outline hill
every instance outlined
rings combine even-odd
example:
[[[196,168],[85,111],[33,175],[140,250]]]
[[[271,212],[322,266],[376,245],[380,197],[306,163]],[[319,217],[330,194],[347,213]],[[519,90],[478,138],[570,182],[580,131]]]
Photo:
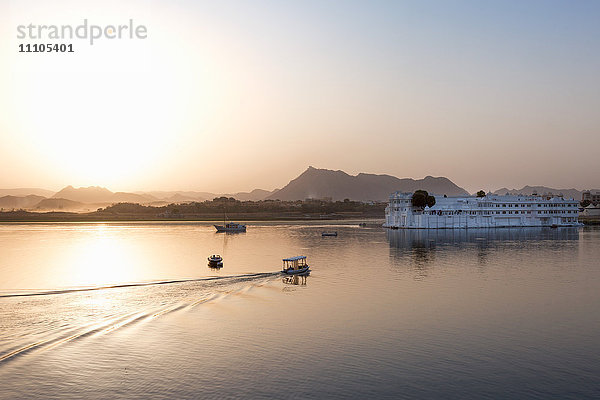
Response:
[[[277,189],[273,191],[269,191],[261,189],[256,189],[249,192],[242,192],[221,194],[209,192],[181,191],[163,191],[141,192],[136,193],[146,196],[151,196],[157,199],[173,203],[177,202],[178,203],[186,202],[211,200],[215,198],[224,196],[227,197],[232,197],[241,201],[256,201],[263,200],[268,196],[274,193]]]
[[[346,198],[361,201],[387,201],[390,194],[395,191],[412,192],[419,189],[426,190],[433,194],[444,195],[468,195],[468,192],[461,188],[445,177],[435,177],[427,176],[426,178],[417,180],[409,178],[400,179],[393,176],[361,173],[355,176],[350,175],[340,170],[336,171],[309,167],[308,169],[295,179],[291,181],[283,188],[268,196],[267,199],[274,200],[302,200],[308,198],[325,198],[330,197],[334,200],[342,200]]]
[[[79,202],[61,198],[48,198],[40,201],[34,208],[37,211],[88,211],[89,205]]]
[[[160,200],[170,202],[183,202],[198,201],[211,200],[216,197],[220,197],[217,194],[209,192],[187,191],[148,191],[144,192],[137,192],[135,193],[143,196],[155,198],[156,200]]]
[[[123,192],[117,192],[112,194],[113,195],[110,201],[113,203],[126,202],[139,203],[143,204],[144,203],[152,202],[157,200],[155,197],[147,195],[141,195],[133,193]]]
[[[261,189],[255,189],[250,192],[240,192],[232,194],[225,194],[222,196],[232,197],[238,200],[243,201],[258,201],[263,200],[275,193],[278,189],[273,190],[275,191],[269,191]]]
[[[25,197],[29,195],[33,195],[45,197],[49,197],[53,196],[55,192],[49,190],[37,188],[15,188],[11,189],[0,189],[0,197],[9,195],[19,197]]]
[[[0,209],[25,209],[30,208],[37,204],[41,201],[45,199],[45,197],[36,195],[18,196],[7,195],[7,196],[0,197]]]
[[[72,186],[68,186],[55,194],[52,198],[60,199],[64,199],[82,203],[93,204],[100,204],[124,202],[146,203],[158,200],[152,196],[132,193],[120,192],[114,193],[107,189],[102,187],[96,186],[76,188]]]

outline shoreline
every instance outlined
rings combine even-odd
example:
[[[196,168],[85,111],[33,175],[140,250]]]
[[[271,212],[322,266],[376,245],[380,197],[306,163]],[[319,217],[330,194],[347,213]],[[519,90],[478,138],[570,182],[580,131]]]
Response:
[[[0,212],[0,224],[7,223],[62,223],[97,223],[120,222],[197,222],[216,223],[223,222],[222,215],[209,213],[187,214],[164,216],[153,214],[92,212],[88,213],[62,212],[55,211],[42,213],[25,211],[11,211],[9,212]],[[326,214],[287,212],[278,213],[260,212],[258,213],[232,213],[228,215],[228,220],[243,223],[261,221],[272,222],[276,221],[287,222],[304,221],[308,222],[323,221],[373,221],[378,220],[385,221],[385,216],[375,212],[341,212]],[[600,216],[580,216],[578,220],[586,226],[600,226]]]
[[[600,216],[580,216],[579,218],[579,222],[580,222],[587,226],[594,225],[600,225]]]
[[[216,223],[223,222],[222,216],[206,214],[165,217],[134,214],[102,215],[98,213],[91,213],[83,214],[54,212],[44,213],[0,212],[0,224],[5,223],[67,222],[78,223],[130,222],[199,222]],[[267,214],[260,213],[256,214],[239,214],[233,213],[228,216],[228,220],[239,222],[270,221],[280,221],[284,222],[301,221],[312,222],[316,221],[355,220],[367,220],[371,221],[376,220],[384,220],[384,216],[378,215],[355,213],[337,213],[330,215],[301,215]]]

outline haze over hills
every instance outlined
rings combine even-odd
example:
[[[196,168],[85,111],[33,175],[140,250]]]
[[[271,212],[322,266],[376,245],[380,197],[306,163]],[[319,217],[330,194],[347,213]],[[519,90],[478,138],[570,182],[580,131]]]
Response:
[[[202,201],[214,198],[220,196],[212,192],[190,191],[184,191],[138,191],[134,193],[136,194],[144,196],[150,196],[156,199],[166,201],[175,202],[198,201]]]
[[[0,197],[0,209],[25,209],[33,207],[41,201],[45,199],[45,197],[31,194],[26,196],[15,196],[9,195]]]
[[[38,203],[31,209],[38,211],[75,211],[73,212],[82,211],[92,211],[100,207],[98,207],[89,203],[84,203],[67,199],[61,198],[45,198]]]
[[[419,189],[427,190],[429,193],[443,195],[468,195],[468,192],[444,177],[428,177],[416,180],[409,178],[400,179],[389,175],[380,175],[360,173],[354,177],[340,170],[336,171],[324,169],[318,169],[310,166],[307,170],[283,188],[267,197],[267,199],[292,200],[303,200],[307,198],[325,198],[329,197],[335,200],[347,199],[362,201],[386,201],[391,193],[395,191],[412,192]]]
[[[241,201],[259,201],[264,199],[269,195],[278,190],[270,191],[259,189],[254,189],[253,191],[249,192],[226,193],[222,194],[210,192],[186,191],[161,191],[139,192],[135,192],[138,194],[152,196],[160,200],[171,202],[179,202],[200,201],[211,200],[217,197],[225,196],[226,197],[232,197]]]
[[[219,194],[207,192],[185,191],[160,191],[131,193],[125,192],[113,192],[105,188],[96,186],[76,188],[68,186],[57,192],[46,191],[53,197],[48,197],[32,195],[22,196],[9,196],[0,197],[0,209],[10,210],[15,209],[75,211],[88,211],[113,204],[124,202],[158,206],[173,203],[180,203],[210,200],[220,196],[233,197],[242,201],[255,201],[262,200],[274,192],[260,189],[256,189],[250,192],[242,192],[231,194]],[[28,189],[7,190],[7,191],[18,192]],[[32,189],[38,191],[43,189]]]
[[[119,192],[114,193],[105,188],[96,186],[76,188],[72,186],[68,186],[51,196],[55,198],[65,199],[77,202],[86,203],[107,203],[130,202],[143,204],[157,200],[155,197],[148,195],[142,195],[133,193]]]
[[[235,198],[242,201],[278,200],[296,200],[329,198],[336,200],[348,199],[358,201],[387,201],[389,194],[395,191],[410,192],[420,189],[426,190],[432,194],[455,196],[460,195],[468,195],[467,191],[455,184],[447,178],[428,176],[422,179],[400,178],[392,176],[361,173],[354,176],[340,170],[317,169],[311,166],[281,189],[270,191],[261,189],[245,192],[223,194],[197,191],[177,191],[113,192],[103,187],[96,186],[76,188],[68,186],[57,192],[38,188],[0,189],[0,209],[9,210],[13,209],[48,210],[76,210],[87,211],[117,203],[124,202],[158,206],[173,203],[200,202],[222,196]],[[548,193],[561,194],[566,197],[581,200],[582,191],[575,189],[557,189],[544,186],[525,186],[520,189],[501,188],[492,193],[497,194],[544,194]]]
[[[272,191],[269,191],[261,189],[255,189],[250,192],[240,192],[232,194],[225,194],[222,196],[233,197],[241,201],[258,201],[266,199],[269,196],[273,194],[280,189],[276,189]]]
[[[54,191],[38,188],[13,188],[11,189],[0,189],[0,197],[10,195],[20,197],[28,196],[29,195],[33,195],[45,197],[50,197],[54,195]]]

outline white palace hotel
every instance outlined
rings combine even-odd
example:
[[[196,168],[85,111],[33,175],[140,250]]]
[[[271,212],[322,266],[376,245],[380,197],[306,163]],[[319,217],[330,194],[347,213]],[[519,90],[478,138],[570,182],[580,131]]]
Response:
[[[435,196],[436,201],[434,207],[412,207],[412,193],[396,192],[390,195],[389,203],[386,209],[386,220],[383,226],[394,229],[404,229],[481,228],[504,227],[540,227],[579,226],[578,217],[579,201],[558,196],[495,195],[489,194],[483,197],[466,196],[462,197],[451,197]]]

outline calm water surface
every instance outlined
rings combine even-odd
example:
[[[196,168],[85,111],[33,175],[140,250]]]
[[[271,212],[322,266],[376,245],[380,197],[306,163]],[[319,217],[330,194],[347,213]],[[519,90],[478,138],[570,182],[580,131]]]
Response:
[[[500,398],[600,398],[600,229],[514,229],[443,231],[387,231],[374,224],[364,229],[346,222],[322,224],[255,223],[243,234],[217,234],[209,223],[55,224],[0,224],[0,398],[7,398],[351,398],[425,398],[429,399]],[[309,277],[284,279],[278,272],[282,257],[306,254],[313,270]],[[211,271],[206,264],[206,256],[215,253],[224,255],[224,269]],[[339,237],[320,237],[323,230],[338,230]]]

